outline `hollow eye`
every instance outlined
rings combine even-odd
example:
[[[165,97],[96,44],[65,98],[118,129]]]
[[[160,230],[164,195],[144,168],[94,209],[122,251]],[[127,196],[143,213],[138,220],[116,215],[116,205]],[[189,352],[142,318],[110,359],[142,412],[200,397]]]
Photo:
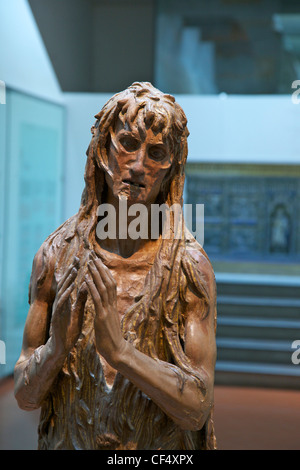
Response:
[[[166,155],[166,152],[164,148],[160,146],[151,146],[149,150],[149,156],[153,159],[159,161],[164,159]]]
[[[123,148],[128,152],[132,152],[138,149],[139,144],[137,140],[133,137],[129,136],[123,136],[120,140],[120,142]]]

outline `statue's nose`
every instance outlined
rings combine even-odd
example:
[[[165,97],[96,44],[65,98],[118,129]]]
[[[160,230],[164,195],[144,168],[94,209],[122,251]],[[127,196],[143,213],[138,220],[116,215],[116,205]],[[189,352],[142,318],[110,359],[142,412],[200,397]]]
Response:
[[[141,150],[138,152],[137,153],[136,158],[134,162],[132,164],[130,168],[130,172],[132,176],[134,176],[143,177],[145,173],[144,159],[145,153]]]

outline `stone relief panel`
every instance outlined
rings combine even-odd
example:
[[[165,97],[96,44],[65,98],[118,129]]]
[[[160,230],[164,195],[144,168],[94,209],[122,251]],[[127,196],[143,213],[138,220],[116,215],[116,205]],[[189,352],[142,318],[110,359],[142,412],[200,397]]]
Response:
[[[300,224],[299,220],[300,208],[300,177],[279,177],[226,175],[218,176],[207,175],[196,172],[187,175],[186,185],[187,203],[192,204],[204,204],[205,221],[204,228],[204,249],[216,258],[253,259],[294,261],[300,258]]]

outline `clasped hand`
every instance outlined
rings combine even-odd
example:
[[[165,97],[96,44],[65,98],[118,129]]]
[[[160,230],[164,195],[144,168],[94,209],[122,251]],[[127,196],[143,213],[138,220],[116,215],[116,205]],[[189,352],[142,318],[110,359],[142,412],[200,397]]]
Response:
[[[71,301],[71,294],[75,287],[75,279],[78,273],[79,259],[75,257],[74,261],[58,284],[56,298],[53,306],[52,327],[52,335],[57,351],[67,354],[72,348],[78,339],[82,329],[84,309],[89,289],[95,308],[94,326],[95,332],[96,346],[98,351],[113,368],[126,342],[122,335],[117,307],[117,285],[109,269],[96,256],[92,251],[88,265],[88,272],[85,276],[85,281],[81,286],[73,303]]]
[[[118,360],[126,343],[121,332],[120,320],[117,308],[117,285],[109,269],[103,264],[101,260],[97,258],[94,252],[91,252],[90,259],[88,263],[89,273],[84,277],[87,284],[95,306],[95,317],[94,322],[96,345],[98,351],[113,368]]]
[[[82,330],[84,307],[86,302],[88,291],[86,283],[84,282],[77,293],[76,299],[73,303],[71,300],[71,295],[75,288],[75,280],[77,275],[79,263],[79,259],[75,257],[73,262],[62,277],[58,283],[56,296],[52,310],[51,337],[55,352],[60,355],[66,355],[73,347],[76,343]]]

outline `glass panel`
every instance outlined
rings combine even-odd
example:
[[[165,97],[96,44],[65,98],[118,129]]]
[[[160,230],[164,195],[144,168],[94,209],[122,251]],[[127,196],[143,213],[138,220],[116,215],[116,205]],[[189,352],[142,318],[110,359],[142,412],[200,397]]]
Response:
[[[0,296],[0,363],[0,378],[2,374],[4,369],[4,364],[6,360],[5,337],[5,323],[4,318],[3,311],[2,282],[2,278],[3,256],[4,252],[3,247],[3,234],[4,212],[4,205],[5,183],[5,144],[6,122],[6,105],[0,103]]]
[[[3,270],[3,314],[5,321],[6,365],[0,369],[2,375],[12,372],[15,363],[20,353],[22,341],[22,334],[28,310],[28,290],[33,258],[43,241],[61,223],[62,193],[62,162],[63,140],[63,107],[43,101],[12,91],[7,95],[8,123],[8,129],[7,133],[8,145],[6,176],[7,190],[5,196],[5,203],[6,211],[4,229],[4,244],[5,256]]]
[[[292,83],[299,78],[300,44],[300,0],[212,0],[208,2],[203,0],[157,0],[156,7],[155,81],[156,87],[174,94],[290,94]]]

